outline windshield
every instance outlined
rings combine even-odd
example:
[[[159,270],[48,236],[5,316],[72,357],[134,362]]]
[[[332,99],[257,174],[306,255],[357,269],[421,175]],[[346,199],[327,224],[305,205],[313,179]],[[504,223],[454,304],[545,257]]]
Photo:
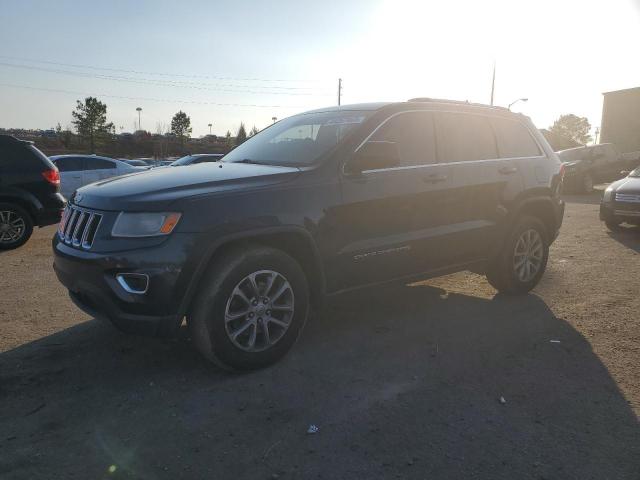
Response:
[[[372,114],[372,111],[335,111],[297,115],[283,120],[271,126],[252,137],[226,155],[221,161],[230,163],[239,162],[287,166],[305,166],[313,163],[329,152],[352,131]]]
[[[629,174],[630,177],[640,177],[640,167],[638,167]]]

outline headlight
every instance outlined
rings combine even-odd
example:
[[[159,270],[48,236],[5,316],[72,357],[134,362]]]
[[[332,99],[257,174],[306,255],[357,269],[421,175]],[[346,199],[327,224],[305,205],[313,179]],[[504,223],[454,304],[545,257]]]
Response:
[[[112,236],[117,237],[146,237],[166,235],[171,233],[179,221],[181,214],[173,212],[153,213],[132,213],[122,212],[118,217],[112,229]]]
[[[614,189],[612,186],[610,186],[604,191],[603,198],[603,202],[611,202],[613,197]]]

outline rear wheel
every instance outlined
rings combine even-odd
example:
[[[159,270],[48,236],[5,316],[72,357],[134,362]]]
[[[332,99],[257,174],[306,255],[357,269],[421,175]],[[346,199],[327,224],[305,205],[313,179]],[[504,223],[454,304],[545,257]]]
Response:
[[[591,193],[593,190],[594,183],[593,182],[593,178],[590,174],[586,173],[587,174],[584,174],[581,180],[581,188],[582,192],[587,193]]]
[[[526,293],[535,287],[545,271],[548,258],[549,245],[547,232],[543,224],[539,219],[529,216],[524,216],[516,224],[508,236],[502,250],[489,267],[487,273],[487,278],[490,284],[500,292],[507,294],[521,294]]]
[[[286,354],[294,344],[306,321],[309,305],[308,285],[303,271],[295,260],[283,252],[267,247],[256,247],[251,249],[237,250],[226,253],[223,260],[215,264],[205,278],[188,319],[191,337],[197,349],[208,359],[225,368],[240,370],[257,369],[274,363]]]
[[[27,242],[33,231],[33,222],[29,213],[17,205],[5,203],[0,203],[0,249],[6,250],[18,248]]]

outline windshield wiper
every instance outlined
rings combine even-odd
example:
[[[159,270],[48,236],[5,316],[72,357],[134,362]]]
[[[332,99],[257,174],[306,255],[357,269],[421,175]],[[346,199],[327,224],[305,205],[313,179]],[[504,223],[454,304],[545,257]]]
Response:
[[[232,162],[229,163],[241,163],[248,164],[263,165],[267,165],[263,162],[261,162],[254,160],[246,158],[244,159]]]

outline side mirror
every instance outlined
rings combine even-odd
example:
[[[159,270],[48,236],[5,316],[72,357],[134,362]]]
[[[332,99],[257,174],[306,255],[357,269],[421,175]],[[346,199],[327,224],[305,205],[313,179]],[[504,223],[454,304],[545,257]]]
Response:
[[[368,141],[358,149],[347,163],[346,168],[347,172],[353,174],[361,173],[367,170],[372,170],[397,167],[400,163],[400,157],[396,143],[388,141]]]

